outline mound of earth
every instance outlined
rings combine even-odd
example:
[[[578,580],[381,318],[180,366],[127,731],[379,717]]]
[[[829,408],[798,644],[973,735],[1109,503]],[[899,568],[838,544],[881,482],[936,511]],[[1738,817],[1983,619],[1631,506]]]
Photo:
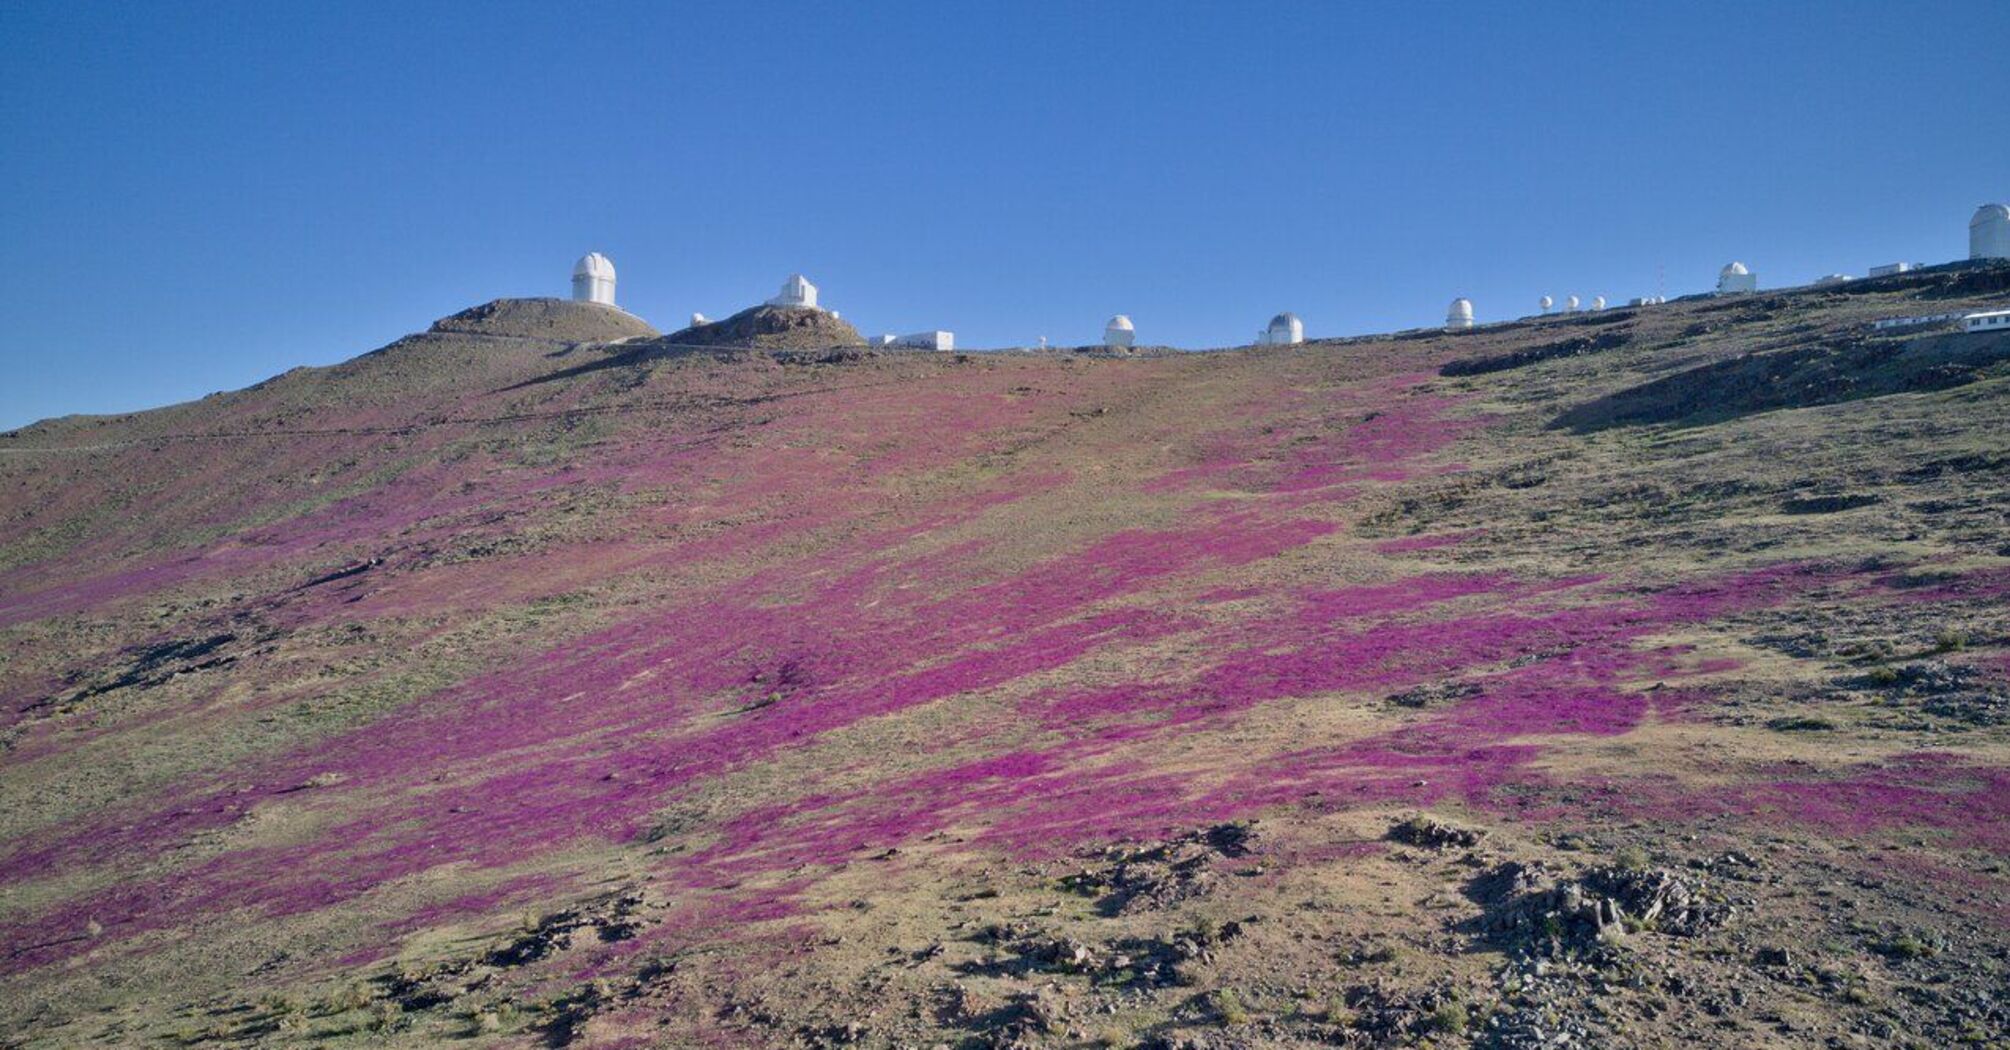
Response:
[[[862,346],[865,342],[855,328],[829,312],[816,309],[762,305],[747,309],[722,320],[689,327],[663,338],[665,345],[780,350],[807,350]]]
[[[547,340],[570,343],[615,341],[629,338],[655,336],[659,331],[642,319],[617,308],[556,298],[503,298],[464,310],[435,322],[429,331],[440,333]]]

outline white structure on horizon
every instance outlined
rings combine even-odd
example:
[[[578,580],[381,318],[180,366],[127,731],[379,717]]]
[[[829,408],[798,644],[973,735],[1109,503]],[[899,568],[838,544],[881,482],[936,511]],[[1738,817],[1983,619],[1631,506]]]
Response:
[[[1258,336],[1257,345],[1298,345],[1304,342],[1304,327],[1302,322],[1294,313],[1284,312],[1273,317],[1266,328]]]
[[[1539,301],[1539,306],[1542,313],[1547,314],[1551,312],[1554,306],[1554,299],[1548,295],[1543,295]]]
[[[697,327],[710,323],[709,319],[701,312],[694,312],[691,314],[690,327]]]
[[[802,275],[798,273],[792,275],[782,284],[779,294],[767,301],[767,305],[777,307],[818,309],[818,289]]]
[[[1850,275],[1837,273],[1826,275],[1813,282],[1813,287],[1831,287],[1847,283],[1855,278]]]
[[[1757,290],[1757,278],[1742,262],[1734,261],[1721,268],[1717,290],[1719,294],[1753,292]]]
[[[1580,298],[1574,294],[1566,298],[1564,313],[1574,313],[1580,310]]]
[[[1446,320],[1446,327],[1452,329],[1463,329],[1473,327],[1475,323],[1473,305],[1469,299],[1461,297],[1453,300],[1448,309]]]
[[[1873,277],[1887,276],[1905,273],[1920,268],[1921,264],[1906,262],[1898,262],[1871,267],[1868,272],[1868,276]]]
[[[1135,345],[1135,332],[1133,323],[1127,315],[1119,314],[1111,318],[1105,326],[1103,344],[1107,349],[1129,349]]]
[[[1593,298],[1590,308],[1593,311],[1601,311],[1605,309],[1607,305],[1607,301],[1605,297],[1601,295]]]
[[[1969,223],[1970,260],[1993,259],[2010,259],[2010,205],[1994,203],[1980,206]]]
[[[611,306],[615,305],[616,272],[611,260],[598,251],[589,253],[578,260],[572,273],[572,300],[582,302],[589,302]]]
[[[952,332],[943,330],[931,330],[899,337],[894,343],[899,346],[940,351],[949,351],[954,349],[954,337]]]

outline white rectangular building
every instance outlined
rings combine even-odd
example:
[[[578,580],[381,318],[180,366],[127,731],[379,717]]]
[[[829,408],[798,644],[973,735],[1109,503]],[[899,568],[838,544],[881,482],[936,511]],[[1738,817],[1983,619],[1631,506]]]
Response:
[[[2010,309],[1967,314],[1963,319],[1964,331],[1971,333],[1988,332],[2010,332]]]
[[[897,341],[898,346],[943,351],[949,351],[954,349],[954,337],[951,331],[933,330],[902,336]]]
[[[1869,271],[1869,277],[1878,277],[1906,273],[1918,268],[1920,264],[1905,262],[1899,262],[1885,265],[1871,267]]]

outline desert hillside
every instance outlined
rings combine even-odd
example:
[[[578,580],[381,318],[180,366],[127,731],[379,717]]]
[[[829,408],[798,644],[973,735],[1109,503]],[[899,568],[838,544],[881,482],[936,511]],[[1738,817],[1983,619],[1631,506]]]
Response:
[[[2010,336],[1867,327],[1871,319],[2010,305],[2010,265],[1976,264],[1816,289],[1690,300],[1483,327],[1189,354],[817,352],[763,328],[778,350],[690,347],[619,311],[553,300],[499,300],[349,361],[143,414],[46,420],[0,440],[0,1046],[1452,1047],[2002,1046],[2010,1009]]]

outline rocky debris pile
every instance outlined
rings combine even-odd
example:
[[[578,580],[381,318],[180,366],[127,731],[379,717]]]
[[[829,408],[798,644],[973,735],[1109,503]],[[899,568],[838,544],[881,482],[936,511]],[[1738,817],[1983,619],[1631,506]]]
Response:
[[[1927,714],[1977,726],[1999,726],[2010,722],[2010,691],[1994,678],[1974,668],[1937,661],[1922,661],[1894,667],[1882,666],[1845,680],[1842,685],[1877,692],[1888,706],[1916,706]]]
[[[647,921],[641,913],[647,902],[642,892],[631,890],[590,904],[545,916],[531,929],[488,952],[482,961],[491,966],[520,966],[569,949],[581,933],[591,933],[597,942],[606,943],[628,940],[636,935]]]
[[[1057,934],[1022,922],[997,923],[980,930],[976,939],[1011,955],[1010,961],[967,964],[961,968],[967,973],[1006,974],[1023,977],[1036,973],[1084,976],[1098,984],[1150,988],[1194,983],[1194,975],[1185,964],[1212,965],[1218,949],[1243,934],[1245,923],[1234,921],[1217,925],[1202,923],[1183,930],[1147,937],[1122,937],[1106,941],[1086,941]]]
[[[864,340],[852,325],[826,311],[810,308],[761,305],[748,309],[721,320],[692,326],[664,337],[660,341],[661,345],[737,349],[823,351],[839,348],[858,348],[863,352]]]
[[[1385,836],[1392,841],[1425,848],[1438,849],[1451,847],[1468,848],[1478,845],[1485,837],[1485,831],[1458,827],[1420,815],[1395,823]]]
[[[1500,939],[1529,945],[1553,959],[1612,942],[1633,931],[1651,931],[1690,937],[1722,925],[1732,917],[1733,907],[1705,892],[1696,878],[1660,869],[1592,868],[1574,880],[1542,865],[1510,861],[1485,872],[1474,880],[1468,892],[1485,910],[1479,924],[1481,932]]]
[[[1219,878],[1213,867],[1219,858],[1242,858],[1254,850],[1254,822],[1237,822],[1218,825],[1145,846],[1111,847],[1097,855],[1101,863],[1064,878],[1061,884],[1072,892],[1099,896],[1098,909],[1111,916],[1146,910],[1160,910],[1213,891]]]
[[[436,321],[429,330],[434,333],[529,339],[568,343],[607,342],[658,335],[659,331],[640,318],[613,307],[554,298],[503,298],[479,305]]]
[[[1441,367],[1440,374],[1446,377],[1473,376],[1520,368],[1546,361],[1608,351],[1626,346],[1633,340],[1633,332],[1629,328],[1577,337],[1503,354],[1452,360]]]
[[[1421,709],[1441,706],[1476,695],[1481,691],[1477,684],[1465,682],[1426,684],[1388,697],[1386,701],[1395,706],[1416,709]]]

